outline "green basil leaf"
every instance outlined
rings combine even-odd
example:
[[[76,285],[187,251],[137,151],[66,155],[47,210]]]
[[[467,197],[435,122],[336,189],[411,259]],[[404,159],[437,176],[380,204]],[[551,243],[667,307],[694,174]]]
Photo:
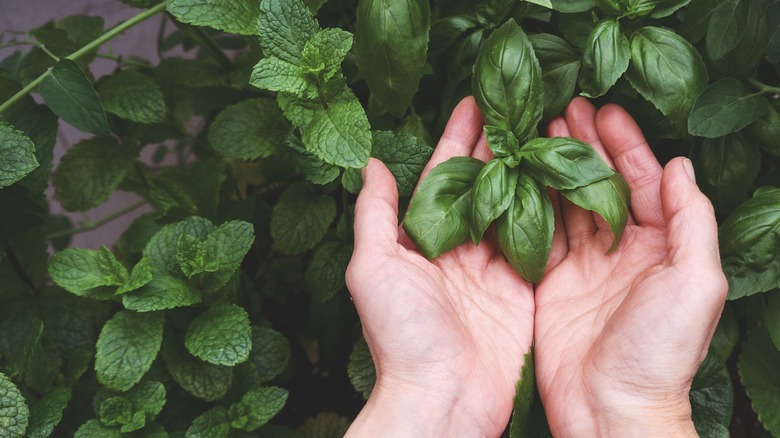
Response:
[[[595,7],[595,0],[550,0],[552,4],[552,8],[557,11],[565,13],[574,13],[587,11]]]
[[[525,144],[520,150],[521,168],[544,185],[559,190],[581,187],[609,177],[615,173],[599,156],[591,146],[576,139],[565,137],[557,137],[553,138],[537,138]]]
[[[726,438],[730,437],[728,428],[731,421],[734,397],[731,379],[729,372],[724,363],[719,361],[711,352],[701,364],[692,382],[689,396],[692,412],[692,419],[699,436],[717,438]]]
[[[769,105],[767,113],[747,127],[747,133],[750,139],[754,141],[765,151],[776,156],[780,156],[780,112],[775,106]]]
[[[780,352],[773,343],[765,327],[758,327],[748,334],[748,338],[744,345],[737,365],[740,377],[752,406],[763,426],[774,435],[780,434],[780,390],[780,373],[776,372],[780,364]]]
[[[456,43],[450,53],[447,65],[447,77],[450,84],[454,86],[468,78],[473,74],[475,63],[489,32],[485,29],[476,29]]]
[[[766,56],[766,60],[777,67],[780,62],[780,3],[776,2],[770,4],[767,11],[767,18],[769,26],[769,29],[775,29],[768,38],[768,43]]]
[[[541,281],[550,253],[554,228],[554,214],[552,204],[546,189],[537,183],[529,174],[521,173],[512,202],[508,209],[496,220],[499,244],[511,266],[527,281],[534,283]]]
[[[764,322],[772,340],[779,351],[780,349],[780,294],[776,291],[768,297],[764,315]]]
[[[716,7],[711,15],[706,36],[706,41],[707,53],[711,59],[716,60],[721,58],[735,47],[744,33],[747,26],[747,21],[748,9],[745,1],[739,0],[727,0]]]
[[[561,113],[571,99],[577,84],[577,80],[580,70],[580,53],[576,50],[564,39],[555,35],[542,33],[542,34],[528,35],[542,69],[542,78],[544,86],[544,118],[549,119]]]
[[[757,145],[749,141],[740,133],[736,133],[727,136],[714,139],[707,139],[702,143],[701,147],[696,149],[693,158],[699,186],[712,202],[716,210],[720,212],[730,210],[749,197],[749,191],[753,186],[755,180],[759,173],[761,162],[761,153]]]
[[[428,0],[361,0],[358,5],[355,38],[355,48],[357,64],[369,87],[373,97],[394,116],[401,117],[408,107],[417,91],[420,79],[424,74],[430,26],[430,13]]]
[[[428,53],[429,58],[437,57],[454,44],[465,32],[478,26],[479,23],[472,17],[465,15],[457,15],[439,18],[432,23],[430,31],[430,39]]]
[[[679,29],[680,34],[692,43],[696,43],[706,37],[711,16],[717,10],[719,6],[732,0],[691,0]]]
[[[528,37],[512,18],[491,34],[481,48],[474,67],[473,86],[474,96],[487,124],[493,125],[513,132],[522,143],[535,135],[537,123],[541,120],[544,107],[543,86],[540,67]]]
[[[99,95],[95,90],[90,80],[76,63],[68,59],[62,59],[52,69],[49,75],[44,78],[39,87],[40,93],[46,103],[53,112],[75,128],[84,132],[88,132],[98,135],[109,135],[110,131],[104,107]]]
[[[780,287],[780,257],[775,256],[780,252],[780,188],[772,187],[763,187],[754,194],[753,198],[736,207],[719,228],[719,241],[723,268],[729,283],[728,299],[735,299]]]
[[[674,13],[691,2],[691,0],[656,0],[653,2],[655,6],[651,14],[651,18],[663,18],[673,14]]]
[[[308,7],[300,0],[263,0],[260,4],[260,18],[258,24],[258,33],[261,45],[264,53],[296,66],[301,66],[301,55],[306,44],[319,29],[319,25],[312,16]]]
[[[519,142],[513,133],[502,128],[490,125],[486,125],[482,128],[485,133],[487,142],[489,147],[495,156],[500,158],[516,154],[519,152],[520,148]]]
[[[486,229],[496,219],[508,208],[514,196],[519,174],[518,168],[509,168],[501,159],[496,158],[488,162],[480,171],[475,180],[472,191],[470,234],[474,243],[478,245]]]
[[[630,48],[629,41],[622,31],[618,20],[608,19],[600,22],[591,33],[583,48],[581,72],[579,82],[583,95],[589,97],[598,97],[603,95],[612,87],[628,68],[630,56]]]
[[[562,14],[559,18],[559,22],[558,26],[561,34],[571,45],[577,48],[582,48],[587,40],[590,34],[595,27],[596,23],[591,12],[584,12],[572,14]]]
[[[436,166],[421,183],[417,192],[412,199],[403,226],[408,235],[425,257],[432,259],[466,241],[469,235],[468,219],[473,186],[479,172],[485,164],[479,160],[468,157],[454,157]]]
[[[510,426],[510,438],[528,438],[534,436],[531,432],[531,424],[533,412],[533,405],[535,400],[536,386],[533,358],[533,349],[524,355],[520,378],[516,384],[516,390],[513,402],[513,409],[512,418]]]
[[[698,96],[692,108],[688,121],[688,130],[689,134],[711,138],[720,137],[740,130],[765,114],[768,110],[767,100],[759,95],[747,93],[740,81],[732,78],[725,78],[710,85]]]
[[[740,78],[749,78],[753,76],[762,60],[767,54],[767,49],[769,42],[769,26],[766,7],[762,1],[742,1],[739,8],[747,8],[747,14],[746,21],[737,41],[733,48],[718,59],[711,63],[713,69],[724,76],[730,76]]]
[[[681,37],[672,31],[656,27],[642,27],[631,36],[631,62],[626,76],[637,91],[677,125],[682,126],[686,121],[694,101],[706,86],[708,77],[706,68],[697,50]]]
[[[727,302],[721,315],[710,345],[710,350],[720,362],[726,362],[731,355],[740,339],[740,335],[739,331],[738,322],[731,303]]]
[[[628,185],[620,174],[615,173],[609,177],[588,185],[569,190],[562,190],[561,194],[574,204],[584,209],[596,212],[609,223],[614,239],[608,251],[613,251],[617,246],[627,223],[630,200],[630,193]]]

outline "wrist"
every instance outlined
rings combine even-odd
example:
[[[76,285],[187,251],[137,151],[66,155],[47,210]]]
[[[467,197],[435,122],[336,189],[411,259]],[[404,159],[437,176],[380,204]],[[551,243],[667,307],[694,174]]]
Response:
[[[473,395],[456,390],[446,390],[393,383],[382,384],[378,382],[366,404],[350,427],[346,435],[347,438],[368,436],[373,437],[420,437],[443,436],[486,437],[499,436],[506,426],[506,422],[496,425],[492,415],[484,415],[468,406]]]

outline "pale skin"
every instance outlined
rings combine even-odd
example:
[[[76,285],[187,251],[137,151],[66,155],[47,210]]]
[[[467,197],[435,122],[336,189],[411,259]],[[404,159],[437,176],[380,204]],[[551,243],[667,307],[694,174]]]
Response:
[[[549,136],[571,136],[591,144],[607,163],[623,175],[632,191],[629,224],[615,252],[604,254],[613,240],[608,225],[599,217],[553,195],[557,223],[551,255],[543,281],[534,286],[522,280],[505,261],[490,231],[477,248],[470,241],[429,262],[418,253],[397,222],[398,200],[393,177],[382,163],[372,159],[364,172],[364,185],[355,210],[355,251],[346,276],[377,370],[377,383],[371,397],[349,430],[347,436],[500,436],[510,418],[514,392],[524,354],[535,344],[536,379],[551,430],[555,436],[696,436],[687,395],[691,381],[706,352],[728,291],[717,250],[717,228],[711,204],[696,186],[689,160],[677,157],[661,169],[633,119],[621,108],[610,104],[598,110],[579,97],[549,126]],[[453,156],[470,156],[486,161],[492,157],[484,139],[479,111],[471,97],[458,104],[422,178],[437,164]]]

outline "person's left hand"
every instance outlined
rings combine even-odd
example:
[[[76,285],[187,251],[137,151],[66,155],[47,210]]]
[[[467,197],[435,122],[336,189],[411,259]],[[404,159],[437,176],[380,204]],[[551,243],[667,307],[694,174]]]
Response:
[[[534,304],[532,287],[513,270],[499,249],[494,237],[489,231],[478,247],[469,241],[429,262],[418,252],[398,224],[398,198],[396,184],[391,174],[379,160],[371,159],[363,174],[364,184],[355,206],[355,250],[347,272],[347,283],[363,325],[363,331],[376,367],[377,381],[368,402],[349,430],[347,436],[499,436],[508,423],[524,354],[529,351],[533,336]],[[465,155],[486,161],[492,157],[482,134],[482,119],[473,98],[466,98],[455,109],[444,133],[420,180],[436,165],[454,156]]]

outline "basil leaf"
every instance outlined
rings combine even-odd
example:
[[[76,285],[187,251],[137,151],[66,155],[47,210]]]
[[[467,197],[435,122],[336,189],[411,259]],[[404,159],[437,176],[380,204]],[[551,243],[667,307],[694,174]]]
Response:
[[[719,137],[739,131],[766,113],[768,109],[767,99],[759,95],[746,93],[741,82],[732,78],[727,78],[718,81],[709,86],[696,98],[688,120],[688,130],[689,134],[712,138]]]
[[[710,19],[713,14],[718,8],[718,6],[731,0],[692,0],[687,10],[679,29],[680,34],[693,44],[697,43],[706,36]]]
[[[549,257],[554,229],[554,214],[552,204],[545,188],[540,185],[528,174],[521,174],[517,185],[515,194],[508,208],[496,221],[499,244],[509,263],[523,278],[532,283],[538,283],[541,279]]]
[[[734,395],[730,376],[725,364],[717,359],[711,351],[699,368],[692,382],[689,397],[692,412],[691,416],[697,432],[700,436],[711,438],[726,438],[730,437],[728,428],[732,415]]]
[[[735,299],[780,287],[780,257],[776,257],[780,250],[780,188],[772,187],[762,187],[755,193],[753,198],[739,205],[727,218],[719,228],[719,240],[723,269],[729,284],[728,299]]]
[[[606,93],[617,81],[628,68],[630,56],[630,48],[628,38],[623,34],[618,20],[608,19],[599,23],[591,33],[583,49],[582,58],[582,71],[578,80],[584,96],[591,97],[598,97]]]
[[[656,27],[643,27],[631,36],[631,60],[627,74],[627,78],[637,91],[676,124],[681,127],[685,122],[695,99],[706,86],[708,77],[705,65],[696,49],[681,37],[672,31]]]
[[[573,138],[556,137],[554,138],[538,138],[531,141],[522,147],[520,152],[522,169],[528,173],[544,185],[551,187],[557,190],[578,188],[609,177],[615,174],[589,145]]]
[[[505,157],[519,152],[520,147],[518,139],[511,132],[499,127],[488,125],[484,125],[483,130],[485,133],[488,146],[496,157]]]
[[[736,46],[746,29],[748,12],[746,2],[739,0],[729,0],[722,3],[715,8],[710,18],[706,38],[707,53],[712,60],[716,60],[721,58]]]
[[[748,335],[737,365],[740,377],[753,409],[763,426],[775,436],[780,432],[780,393],[777,389],[780,385],[780,373],[777,373],[777,369],[780,364],[780,351],[775,347],[769,334],[765,327],[755,327]]]
[[[512,18],[490,35],[480,51],[474,68],[473,87],[474,96],[487,124],[494,125],[513,132],[522,143],[535,134],[536,126],[541,119],[544,105],[541,75],[541,68],[528,38],[514,20]]]
[[[761,154],[757,145],[748,141],[741,133],[735,133],[721,138],[705,140],[693,157],[698,176],[697,181],[701,189],[712,202],[717,211],[728,211],[749,197],[748,194],[759,172],[761,161]]]
[[[479,160],[468,157],[454,157],[436,166],[422,182],[417,192],[412,199],[403,225],[406,232],[424,256],[431,259],[459,245],[468,239],[469,233],[468,219],[472,193],[472,187],[478,174],[485,164]]]
[[[605,12],[610,15],[617,16],[620,18],[635,18],[649,14],[655,7],[654,1],[650,0],[596,0],[596,5]]]
[[[401,117],[406,110],[417,91],[425,67],[430,25],[430,12],[427,0],[361,0],[358,6],[355,39],[355,47],[357,64],[372,92],[372,97],[396,117]]]
[[[482,46],[486,39],[489,32],[484,29],[478,29],[473,31],[456,43],[449,57],[447,68],[447,76],[448,80],[451,85],[456,85],[471,76],[474,70],[474,65],[480,52]]]
[[[472,190],[471,219],[471,225],[470,230],[472,239],[477,246],[481,238],[488,226],[508,208],[514,196],[519,173],[517,168],[510,168],[501,159],[493,159],[486,164],[478,174]]]
[[[614,239],[608,251],[613,251],[618,245],[628,220],[628,212],[630,201],[630,193],[628,185],[620,174],[616,173],[607,178],[573,190],[562,190],[560,193],[573,203],[584,209],[596,212],[609,223]]]
[[[544,118],[549,119],[563,111],[574,93],[580,69],[580,54],[564,39],[552,34],[538,34],[534,35],[528,35],[542,69],[542,77],[544,88]]]
[[[594,8],[595,4],[594,0],[550,0],[553,9],[565,13],[574,13],[587,11]]]
[[[672,14],[683,7],[689,4],[692,0],[655,0],[654,2],[655,6],[650,16],[657,19],[666,17]]]
[[[741,78],[748,78],[753,76],[759,64],[766,55],[769,39],[769,23],[766,9],[763,2],[752,1],[748,2],[742,2],[747,9],[746,23],[736,44],[731,50],[720,58],[712,62],[713,69],[725,76],[731,76]]]
[[[444,17],[434,21],[431,26],[430,33],[430,40],[428,52],[428,56],[432,58],[436,57],[452,46],[465,32],[478,26],[479,23],[472,17],[465,15],[456,15],[454,16]]]
[[[767,152],[776,156],[780,156],[780,112],[775,106],[770,105],[766,114],[754,122],[747,128],[747,132],[751,140],[755,141]]]

